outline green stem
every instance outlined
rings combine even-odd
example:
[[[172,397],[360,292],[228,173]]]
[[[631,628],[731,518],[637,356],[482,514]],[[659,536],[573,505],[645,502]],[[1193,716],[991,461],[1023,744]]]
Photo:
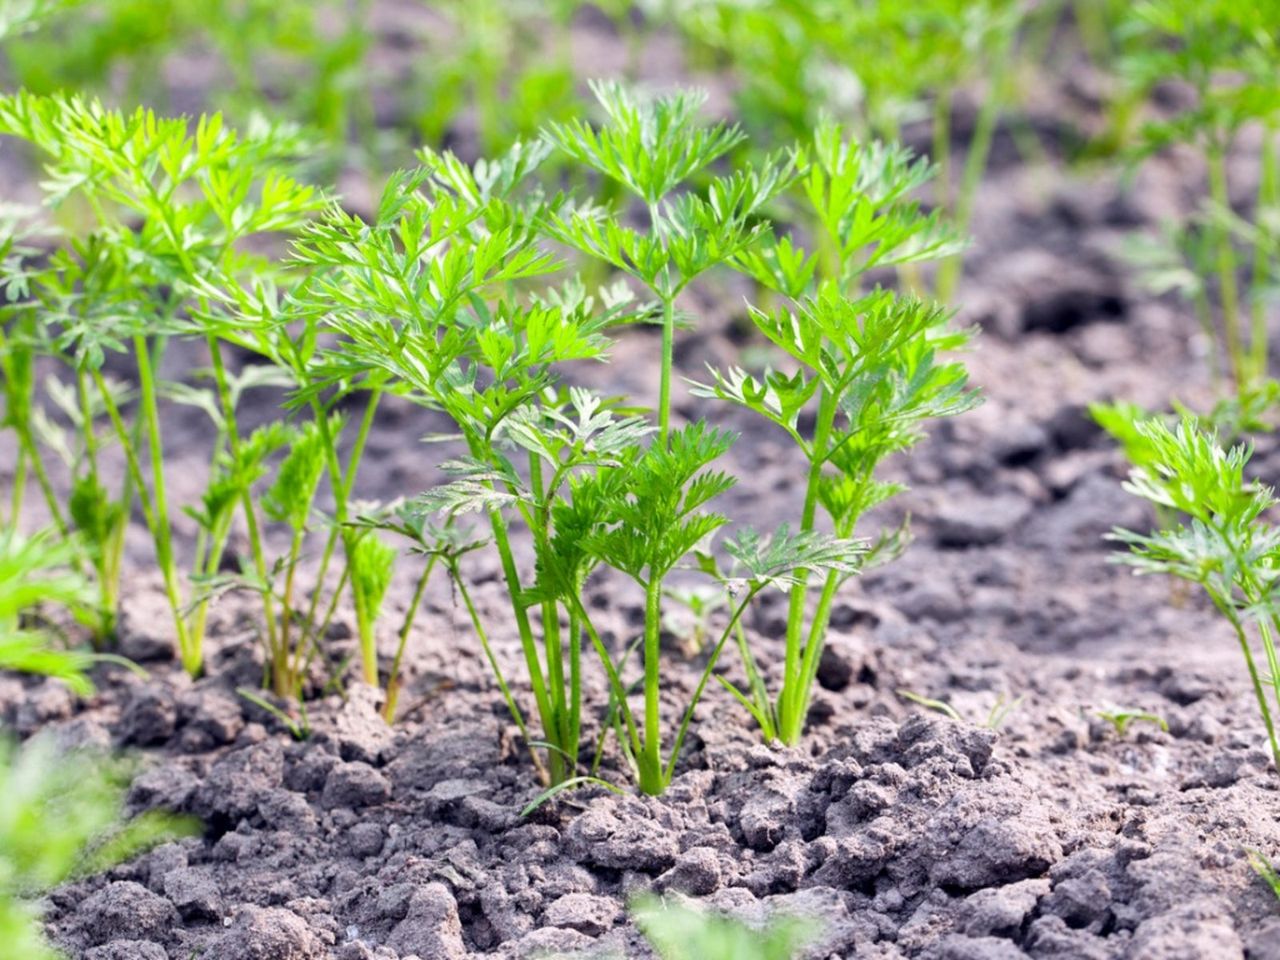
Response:
[[[1009,30],[991,52],[993,71],[987,93],[979,110],[965,160],[952,218],[953,224],[962,238],[968,235],[978,186],[985,171],[994,135],[1003,105],[1005,81],[1010,51],[1015,31]],[[957,253],[943,261],[939,267],[937,286],[937,299],[944,303],[951,303],[963,266],[963,254]]]
[[[139,377],[143,415],[150,443],[154,474],[159,479],[160,487],[154,494],[147,487],[135,446],[99,369],[93,369],[92,375],[122,447],[156,551],[157,562],[161,569],[165,594],[171,610],[183,665],[192,676],[198,675],[201,667],[201,651],[190,647],[173,558],[167,512],[163,499],[163,466],[160,458],[160,440],[155,399],[155,388],[147,346],[141,336],[135,339],[135,348],[138,354]]]
[[[755,585],[748,592],[733,611],[729,621],[712,651],[695,691],[685,711],[674,741],[671,753],[663,777],[663,791],[670,783],[689,727],[695,710],[703,694],[726,643],[738,627],[743,615],[755,598],[763,590],[763,585]]]
[[[233,461],[238,464],[241,456],[241,441],[235,415],[235,409],[226,372],[220,343],[213,334],[207,334],[207,342],[213,368],[215,383],[225,425],[225,430]],[[247,485],[242,489],[240,497],[242,512],[245,519],[255,573],[262,584],[268,584],[269,576],[256,509],[251,490]],[[267,649],[273,650],[277,642],[277,628],[276,615],[270,591],[265,589],[262,593]]]
[[[790,592],[786,636],[785,669],[777,707],[780,737],[791,744],[798,738],[803,728],[805,705],[803,699],[802,649],[801,644],[808,589],[809,570],[796,570],[796,581]],[[810,451],[810,465],[800,529],[801,533],[812,531],[815,527],[820,486],[837,410],[836,395],[824,385],[821,389],[813,442]]]
[[[575,699],[573,689],[566,691],[564,656],[559,619],[559,606],[555,600],[545,600],[541,605],[543,628],[543,645],[546,653],[548,690],[549,698],[554,710],[554,744],[568,755],[571,775],[577,764],[577,741],[573,734],[576,723],[569,703]],[[530,488],[538,507],[530,519],[543,517],[544,485],[541,459],[535,453],[529,453]],[[535,550],[540,557],[550,554],[546,525],[529,524],[535,540]],[[576,673],[571,662],[570,673]]]
[[[805,646],[801,673],[803,678],[799,699],[803,712],[799,721],[783,734],[783,742],[793,747],[799,742],[812,693],[812,686],[818,670],[822,650],[825,644],[826,633],[831,611],[841,578],[837,572],[830,570],[826,578]]]
[[[1243,350],[1236,268],[1236,257],[1229,228],[1224,226],[1214,232],[1216,259],[1223,323],[1231,375],[1236,386],[1237,395],[1243,397],[1251,383],[1248,371],[1248,362]],[[1215,136],[1207,151],[1207,157],[1210,195],[1213,202],[1224,213],[1230,213],[1230,205],[1224,144]]]
[[[306,623],[314,625],[324,581],[328,573],[339,537],[343,535],[347,506],[382,394],[381,387],[375,387],[370,392],[364,415],[347,463],[347,469],[339,485],[334,485],[335,504],[341,501],[341,508],[335,507],[335,522],[326,540],[307,612]],[[333,439],[328,428],[327,414],[317,401],[312,401],[313,416],[324,423],[322,430],[328,450],[327,462],[331,484],[339,472],[336,451],[333,447]],[[334,593],[340,593],[340,586]]]
[[[1250,372],[1255,381],[1263,381],[1267,377],[1269,349],[1265,299],[1262,295],[1270,265],[1267,237],[1255,222],[1256,235],[1250,292],[1251,302]],[[1260,153],[1259,185],[1254,217],[1257,222],[1264,211],[1275,207],[1278,191],[1276,163],[1275,130],[1268,126],[1263,130],[1263,141]]]
[[[25,448],[19,445],[18,458],[14,470],[13,487],[11,494],[9,527],[16,530],[22,510],[24,495],[27,482],[27,456]]]
[[[474,629],[511,715],[530,751],[531,758],[541,777],[550,781],[551,776],[543,765],[534,748],[523,716],[505,679],[497,659],[494,654],[481,618],[458,568],[456,560],[449,562],[449,573],[455,587],[463,601]],[[551,756],[555,755],[554,751],[548,751]]]
[[[1280,744],[1260,676],[1250,646],[1247,634],[1237,615],[1228,602],[1210,591],[1210,597],[1218,608],[1231,623],[1236,632],[1246,663],[1268,736],[1276,768],[1280,771]]]
[[[305,528],[300,528],[293,531],[286,564],[286,576],[281,598],[280,641],[274,652],[272,672],[274,686],[277,693],[287,698],[295,686],[291,668],[290,645],[290,629],[293,618],[293,591],[302,543],[305,535]]]
[[[439,555],[433,555],[426,565],[416,584],[415,590],[398,634],[398,644],[396,653],[389,671],[386,689],[386,699],[382,713],[385,721],[389,724],[394,723],[400,686],[399,674],[403,657],[414,620],[421,603],[431,574],[439,559]]]
[[[13,427],[19,443],[19,454],[25,454],[26,464],[18,464],[24,471],[20,477],[16,468],[13,496],[15,506],[11,517],[15,523],[25,495],[27,469],[35,476],[55,527],[64,540],[69,534],[70,527],[44,465],[29,421],[14,417]],[[10,384],[18,382],[10,358],[10,344],[4,328],[0,326],[0,372]],[[81,567],[78,555],[75,560],[76,568]]]
[[[500,559],[511,605],[515,616],[521,644],[545,737],[554,744],[556,735],[555,714],[548,696],[546,684],[526,606],[521,596],[522,586],[510,544],[506,523],[499,510],[493,508],[489,513],[491,528]],[[565,778],[563,757],[555,750],[548,750],[549,786],[554,786]]]
[[[661,755],[660,702],[660,627],[662,578],[654,573],[645,585],[644,687],[645,701],[644,739],[642,747],[642,756],[638,758],[641,791],[648,794],[660,794],[664,788]]]
[[[659,410],[659,442],[663,447],[667,447],[670,427],[671,384],[674,360],[674,330],[675,322],[674,297],[663,297],[662,351],[660,377]]]

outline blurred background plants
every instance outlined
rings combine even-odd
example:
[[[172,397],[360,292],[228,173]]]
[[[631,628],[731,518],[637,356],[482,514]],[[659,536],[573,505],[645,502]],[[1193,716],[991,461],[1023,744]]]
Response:
[[[159,843],[194,832],[195,826],[190,820],[156,812],[126,818],[124,800],[131,773],[128,764],[93,755],[71,756],[59,751],[51,740],[36,738],[19,747],[0,739],[0,937],[10,955],[28,960],[58,960],[62,955],[45,943],[35,899],[65,881],[105,869]]]

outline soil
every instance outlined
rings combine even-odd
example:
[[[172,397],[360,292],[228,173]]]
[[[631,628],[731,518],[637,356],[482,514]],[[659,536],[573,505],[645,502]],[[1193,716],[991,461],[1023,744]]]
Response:
[[[702,703],[670,793],[657,799],[582,789],[520,816],[540,790],[464,616],[442,583],[434,584],[411,651],[405,719],[390,730],[377,716],[377,692],[356,684],[309,705],[315,735],[301,743],[233,691],[262,675],[252,608],[230,597],[214,609],[208,678],[191,682],[176,664],[143,533],[136,530],[122,649],[145,664],[150,678],[104,669],[96,697],[79,702],[56,682],[0,677],[0,717],[22,736],[50,731],[68,744],[126,748],[145,760],[128,802],[134,810],[164,807],[198,815],[205,831],[48,896],[48,932],[72,957],[87,960],[382,960],[650,955],[625,914],[630,895],[657,890],[757,922],[784,912],[821,919],[812,958],[1271,960],[1280,956],[1280,917],[1274,897],[1247,867],[1245,848],[1280,851],[1277,779],[1234,640],[1199,598],[1109,564],[1108,529],[1150,524],[1145,508],[1120,489],[1120,458],[1083,412],[1088,401],[1117,396],[1156,406],[1208,396],[1202,344],[1188,310],[1140,291],[1115,253],[1124,236],[1186,207],[1195,174],[1178,156],[1147,164],[1129,186],[1096,171],[1024,163],[1002,133],[978,206],[961,316],[984,330],[968,360],[987,401],[980,410],[934,428],[928,441],[894,467],[914,488],[876,520],[887,525],[909,511],[917,539],[903,558],[848,585],[836,610],[808,735],[799,750],[765,748],[744,712],[715,685]],[[799,480],[783,439],[744,416],[727,414],[742,436],[730,458],[742,481],[723,506],[762,527],[796,514]],[[365,496],[390,499],[433,483],[438,450],[405,442],[439,427],[427,413],[391,403],[379,425],[362,479]],[[689,305],[707,319],[685,335],[677,362],[688,375],[738,354],[737,290],[710,287]],[[642,330],[623,337],[612,364],[573,374],[611,392],[655,395],[658,339]],[[495,563],[482,557],[467,568],[509,678],[521,675]],[[1089,122],[1088,75],[1077,72],[1030,104],[1036,129]],[[590,601],[615,645],[634,637],[641,605],[616,582],[592,582]],[[202,423],[182,413],[169,432],[191,442],[174,459],[175,500],[199,484]],[[672,717],[697,683],[702,661],[670,645],[665,710]],[[784,603],[771,597],[752,614],[749,632],[770,669],[779,652]],[[1158,713],[1169,729],[1137,722],[1121,737],[1096,712],[1113,705]],[[959,723],[902,699],[899,689],[946,700],[968,720]],[[1280,449],[1265,438],[1256,462],[1261,477],[1280,474]],[[402,611],[415,570],[406,561],[390,607]],[[997,731],[982,725],[999,699],[1016,703]],[[681,416],[727,412],[681,395]],[[332,642],[349,650],[352,615],[344,609]],[[603,679],[591,670],[587,703],[603,702]]]

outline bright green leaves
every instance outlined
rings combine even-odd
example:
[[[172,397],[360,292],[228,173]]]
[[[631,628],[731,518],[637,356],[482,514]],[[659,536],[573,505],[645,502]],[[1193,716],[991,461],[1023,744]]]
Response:
[[[886,457],[915,445],[927,420],[960,414],[977,404],[962,364],[941,359],[941,353],[963,346],[970,334],[949,329],[950,310],[939,304],[881,289],[858,295],[859,278],[873,266],[914,263],[944,256],[956,250],[953,236],[936,214],[924,215],[913,195],[932,175],[932,169],[903,150],[848,142],[839,127],[827,124],[815,131],[812,149],[799,152],[800,190],[819,242],[819,253],[808,255],[787,238],[765,243],[737,258],[738,267],[791,301],[767,310],[749,306],[750,320],[781,356],[783,369],[710,371],[711,381],[693,386],[695,396],[719,399],[747,408],[787,432],[809,464],[798,536],[814,536],[821,508],[838,538],[851,538],[864,514],[903,490],[900,484],[881,481],[876,474]],[[771,703],[745,638],[738,643],[750,683],[750,696],[729,687],[758,721],[766,738],[795,744],[801,735],[831,606],[839,586],[859,565],[845,567],[813,563],[825,580],[815,611],[807,607],[809,568],[800,562],[791,583],[783,686]],[[901,551],[906,531],[883,535],[871,555],[880,562]],[[801,425],[812,411],[812,427]]]
[[[729,520],[722,515],[701,509],[737,482],[731,475],[707,468],[730,448],[736,436],[700,422],[670,433],[667,445],[652,444],[623,469],[603,475],[601,482],[607,485],[602,514],[606,528],[587,539],[586,548],[604,562],[646,585],[663,579],[689,553]]]
[[[598,132],[581,120],[548,127],[547,138],[570,156],[620,184],[647,205],[650,220],[648,232],[623,225],[624,212],[586,205],[549,216],[545,227],[553,238],[640,280],[664,301],[672,300],[697,275],[744,252],[764,234],[759,214],[795,178],[791,162],[783,157],[769,158],[757,166],[740,168],[728,177],[711,177],[704,192],[684,192],[671,196],[742,140],[737,129],[700,121],[698,113],[704,98],[686,91],[643,101],[615,84],[592,85],[608,121]]]
[[[811,462],[836,467],[836,474],[822,474],[819,496],[843,535],[848,535],[861,514],[896,490],[873,483],[874,467],[888,455],[910,447],[921,437],[921,424],[930,419],[960,414],[977,404],[962,364],[940,361],[939,352],[964,344],[968,334],[948,329],[949,312],[935,304],[879,290],[854,300],[829,293],[768,313],[753,309],[750,314],[761,332],[801,367],[793,376],[767,370],[759,379],[738,370],[712,372],[713,380],[694,389],[698,395],[716,397],[744,406],[788,431]],[[831,424],[825,442],[799,434],[799,417],[821,389],[831,410]]]
[[[866,543],[859,540],[835,538],[812,531],[792,533],[785,523],[773,535],[765,536],[750,528],[744,530],[720,543],[720,549],[735,562],[725,575],[714,569],[714,560],[707,556],[703,564],[714,571],[735,593],[744,586],[770,586],[781,589],[788,588],[796,584],[797,570],[832,572],[847,577],[858,573],[868,550]]]
[[[939,210],[923,213],[917,191],[934,177],[935,168],[903,147],[871,141],[864,143],[849,140],[842,126],[825,121],[815,129],[811,141],[794,154],[800,174],[794,191],[818,250],[812,255],[797,247],[792,237],[771,238],[737,256],[738,266],[764,286],[795,299],[814,294],[819,267],[824,281],[847,293],[856,292],[861,276],[875,267],[915,264],[956,254],[963,246]]]
[[[1280,598],[1276,597],[1280,574],[1280,530],[1265,519],[1264,514],[1278,502],[1272,489],[1244,477],[1252,450],[1241,445],[1224,451],[1214,436],[1202,430],[1187,416],[1174,428],[1157,418],[1132,422],[1131,430],[1142,439],[1141,460],[1133,469],[1125,489],[1186,520],[1179,523],[1166,514],[1162,528],[1149,535],[1118,529],[1111,536],[1131,551],[1116,558],[1144,573],[1163,573],[1199,584],[1232,626],[1241,645],[1276,764],[1280,768],[1280,743],[1274,718],[1280,707],[1280,662],[1275,643],[1280,634]],[[1254,648],[1260,648],[1265,665],[1258,665]]]
[[[278,469],[274,481],[262,497],[263,510],[270,519],[286,524],[294,532],[304,531],[310,518],[311,506],[326,466],[326,448],[325,435],[318,424],[312,423],[299,432],[293,440],[288,453]]]
[[[557,264],[541,245],[531,223],[540,205],[526,212],[514,195],[524,178],[545,155],[545,149],[516,146],[501,160],[467,168],[448,155],[428,157],[429,165],[393,177],[380,202],[377,220],[369,225],[335,207],[296,244],[296,258],[313,272],[292,298],[289,310],[320,321],[343,338],[341,347],[323,354],[315,370],[318,386],[376,374],[403,384],[425,402],[443,407],[477,436],[489,435],[504,416],[548,383],[544,368],[557,362],[599,356],[601,320],[586,295],[545,303],[523,304],[509,295],[518,285],[553,271]],[[483,379],[476,377],[478,366],[489,370]]]
[[[200,525],[191,578],[204,583],[216,572],[233,523],[237,497],[247,502],[248,481],[236,473],[239,440],[234,408],[243,385],[225,373],[218,338],[230,336],[243,344],[253,336],[234,334],[245,292],[271,290],[280,272],[275,265],[243,248],[251,236],[295,230],[323,205],[323,195],[289,176],[286,168],[305,146],[294,129],[257,122],[241,134],[224,127],[220,116],[164,119],[145,109],[126,114],[75,96],[17,94],[0,98],[0,132],[27,140],[41,155],[47,177],[42,185],[52,206],[74,199],[87,228],[51,252],[45,269],[21,279],[22,303],[39,321],[33,342],[68,362],[75,374],[74,402],[61,404],[79,437],[74,453],[65,442],[71,473],[73,522],[86,538],[85,552],[100,580],[104,640],[114,622],[124,521],[137,495],[152,536],[185,666],[199,672],[207,599],[189,602],[180,576],[168,502],[159,410],[161,398],[201,406],[219,427],[210,459],[211,481],[200,508],[187,508]],[[217,391],[161,383],[156,376],[169,337],[201,337],[210,351]],[[109,491],[99,468],[97,424],[104,413],[125,456],[129,472],[118,494]],[[106,351],[127,353],[137,368],[137,406],[130,414],[102,372]]]
[[[1158,419],[1137,424],[1137,433],[1146,439],[1148,448],[1144,455],[1146,466],[1139,466],[1131,476],[1127,489],[1151,502],[1172,508],[1204,523],[1219,522],[1247,526],[1273,503],[1266,489],[1245,481],[1244,468],[1251,454],[1250,448],[1240,446],[1225,450],[1218,446],[1213,437],[1199,430],[1191,419],[1185,418],[1173,431]]]
[[[805,138],[831,116],[852,118],[851,126],[861,140],[899,140],[905,125],[932,115],[931,161],[943,170],[935,188],[933,206],[965,236],[973,210],[977,186],[985,169],[998,119],[1010,101],[1013,52],[1023,24],[1035,8],[1023,0],[859,0],[812,0],[808,2],[714,0],[689,5],[680,11],[680,24],[692,42],[712,46],[736,75],[739,105],[749,129],[775,135],[780,128],[789,136]],[[896,245],[902,259],[881,258],[880,262],[904,265],[949,256],[937,275],[935,293],[942,302],[949,302],[961,267],[953,241],[923,233],[913,238],[897,235],[892,221],[886,223],[882,250]],[[839,158],[819,146],[817,170],[826,165],[829,183],[816,176],[810,185],[815,208],[824,209],[823,195],[831,186],[829,212],[854,219],[850,226],[865,226],[866,211],[843,202],[831,161]],[[980,107],[960,158],[951,133],[953,102],[961,91],[980,91]],[[769,284],[795,298],[807,291],[795,273],[778,272]],[[896,164],[902,153],[896,148],[864,148],[869,173],[886,160]],[[864,183],[856,191],[876,196]]]
[[[737,128],[721,124],[705,125],[698,116],[707,96],[702,92],[687,90],[645,100],[621,84],[596,81],[590,86],[609,121],[600,131],[578,118],[548,125],[545,136],[575,160],[620,183],[647,204],[654,205],[695,174],[741,143],[745,136]]]
[[[219,286],[236,273],[235,244],[253,234],[295,229],[323,204],[323,195],[283,174],[281,167],[305,147],[295,130],[259,123],[241,136],[224,127],[219,115],[201,117],[194,126],[185,118],[165,119],[143,109],[127,115],[72,96],[42,97],[21,93],[0,98],[0,132],[25,139],[47,156],[45,190],[50,202],[57,204],[76,194],[89,199],[105,244],[128,253],[130,279],[158,284],[176,283],[193,296],[219,298]],[[141,226],[131,226],[134,217],[141,218]]]
[[[645,98],[608,84],[595,86],[604,123],[568,120],[493,160],[467,165],[451,154],[422,151],[419,166],[392,174],[372,213],[360,217],[289,179],[287,164],[298,143],[289,131],[262,129],[235,136],[214,117],[197,122],[118,114],[72,98],[0,100],[0,124],[48,153],[52,198],[83,197],[96,228],[32,271],[18,242],[0,248],[15,306],[5,314],[8,410],[31,409],[31,351],[72,353],[76,387],[63,411],[79,436],[65,447],[79,493],[69,523],[113,546],[135,495],[151,527],[186,666],[196,673],[209,601],[225,590],[246,589],[260,595],[268,680],[277,697],[300,697],[319,684],[327,628],[350,590],[366,683],[386,682],[385,717],[396,717],[403,654],[432,569],[443,564],[549,793],[597,778],[605,735],[590,766],[578,762],[584,739],[584,641],[609,679],[610,702],[599,718],[645,793],[660,794],[672,779],[695,710],[731,637],[737,639],[750,679],[747,695],[728,685],[774,740],[799,738],[836,589],[871,561],[890,555],[903,539],[891,533],[872,547],[852,536],[863,514],[899,489],[875,476],[882,459],[918,440],[923,421],[970,407],[963,367],[940,358],[967,338],[947,328],[949,311],[922,300],[858,288],[871,268],[914,265],[954,249],[952,235],[918,201],[933,168],[899,148],[850,142],[836,125],[822,124],[804,146],[747,163],[733,162],[742,133],[699,116],[704,98],[692,92]],[[792,437],[807,466],[803,516],[767,537],[744,529],[715,546],[730,520],[720,506],[736,479],[719,466],[735,436],[706,422],[672,423],[675,338],[688,286],[714,269],[732,271],[785,296],[747,313],[778,358],[778,370],[724,370],[694,392],[754,410]],[[358,467],[385,392],[426,407],[448,419],[446,483],[370,514],[354,500]],[[214,425],[208,485],[199,503],[182,505],[197,525],[192,604],[180,588],[166,500],[160,401],[200,408]],[[663,724],[663,609],[680,568],[724,599],[703,606],[708,654],[704,673],[673,728]],[[662,344],[656,413],[571,385],[575,362],[606,359],[617,327],[661,319]],[[524,661],[520,684],[509,686],[461,567],[473,550],[493,545]],[[756,596],[770,587],[791,594],[783,688],[771,698],[753,661],[741,619]],[[584,599],[589,577],[608,572],[631,579],[644,595],[643,633],[624,655],[604,642]],[[374,530],[407,536],[421,565],[389,670],[378,659],[379,619],[399,556]],[[167,339],[199,335],[208,351],[212,385],[158,381]],[[604,178],[594,201],[549,197],[535,178],[553,152],[577,174]],[[104,414],[130,468],[124,496],[105,490],[96,466]],[[248,394],[282,390],[290,416],[245,435],[236,414]],[[139,369],[137,394],[125,398],[101,372],[106,350],[128,351]],[[238,242],[263,231],[290,233],[292,255],[282,264],[251,256]],[[558,277],[564,246],[605,267],[605,287]],[[775,237],[767,217],[799,210],[794,236]],[[253,351],[268,363],[229,369],[227,346]],[[365,392],[359,427],[345,431],[340,413]],[[238,524],[247,534],[247,556],[224,556]],[[469,512],[489,529],[475,538],[453,522]],[[811,578],[824,583],[815,609],[805,604]],[[328,534],[314,567],[308,537]],[[274,532],[288,537],[287,552],[271,555]]]
[[[663,334],[658,405],[659,440],[665,443],[669,435],[676,309],[675,300],[691,281],[712,268],[742,256],[768,232],[762,215],[767,205],[796,179],[793,159],[771,156],[755,166],[743,166],[727,177],[713,177],[704,191],[688,189],[708,166],[738,143],[741,134],[720,124],[705,124],[697,118],[703,98],[684,93],[642,101],[615,85],[601,84],[594,88],[608,121],[598,133],[581,121],[551,127],[546,135],[565,152],[619,184],[645,203],[649,222],[644,232],[625,224],[628,211],[587,204],[552,212],[542,219],[543,229],[555,240],[642,282],[661,302]]]
[[[914,157],[908,148],[871,141],[866,143],[850,142],[841,126],[826,121],[815,129],[812,146],[802,162],[808,167],[800,186],[825,236],[825,240],[845,268],[839,280],[842,288],[872,267],[931,261],[957,252],[962,246],[938,209],[926,215],[921,211],[917,191],[935,177],[936,169],[926,160]]]
[[[366,683],[376,686],[378,682],[375,625],[391,582],[397,551],[372,532],[357,538],[350,554],[349,569],[357,621],[357,632],[361,647]]]

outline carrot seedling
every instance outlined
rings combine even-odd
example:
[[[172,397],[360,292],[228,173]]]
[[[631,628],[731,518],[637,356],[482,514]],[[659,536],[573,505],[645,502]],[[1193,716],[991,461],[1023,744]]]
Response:
[[[605,411],[578,421],[583,432],[566,446],[540,452],[526,449],[527,483],[508,455],[518,411],[535,410],[555,381],[555,364],[602,355],[602,330],[625,313],[625,305],[614,308],[570,287],[541,298],[517,296],[517,287],[553,272],[556,261],[542,246],[533,222],[544,205],[535,196],[521,197],[522,183],[547,154],[546,147],[517,146],[497,161],[468,168],[450,155],[424,154],[422,167],[392,176],[371,223],[334,208],[306,232],[296,246],[296,258],[312,275],[293,295],[288,309],[317,319],[340,339],[337,347],[316,356],[315,379],[300,392],[300,402],[358,383],[382,384],[450,417],[467,453],[444,465],[455,479],[419,502],[422,512],[478,513],[486,518],[501,564],[547,749],[543,771],[550,784],[565,781],[576,765],[580,721],[579,644],[572,631],[566,645],[554,599],[530,603],[511,543],[512,521],[529,526],[539,553],[550,540],[549,485],[562,485],[575,468],[595,461],[601,432],[617,439],[635,428]],[[536,633],[530,607],[542,610],[541,637]],[[560,458],[554,468],[545,465],[544,455]],[[535,423],[528,434],[543,438]]]
[[[865,513],[904,489],[876,478],[884,459],[919,442],[926,420],[960,414],[978,404],[962,364],[941,360],[943,352],[963,346],[969,334],[949,328],[950,311],[941,305],[879,289],[859,293],[860,281],[871,267],[935,259],[955,242],[937,216],[923,214],[907,194],[930,176],[930,168],[899,149],[849,143],[839,127],[827,124],[817,129],[811,149],[797,152],[801,173],[796,187],[816,224],[817,253],[808,253],[787,237],[773,238],[736,257],[740,269],[788,300],[772,310],[748,308],[754,325],[782,356],[784,367],[755,375],[739,368],[712,369],[710,382],[696,386],[694,394],[722,399],[756,413],[790,437],[808,465],[798,532],[813,533],[824,515],[836,538],[851,539]],[[801,569],[790,592],[783,681],[776,695],[768,695],[745,637],[740,640],[751,691],[733,691],[757,720],[766,739],[795,745],[803,733],[832,606],[841,584],[862,567],[826,570],[815,610],[809,608],[810,573]],[[906,526],[882,536],[862,564],[888,561],[906,546]]]
[[[1157,727],[1164,732],[1168,732],[1169,728],[1168,723],[1160,715],[1137,708],[1117,707],[1110,707],[1095,711],[1095,715],[1111,724],[1117,736],[1123,738],[1132,724],[1139,722],[1149,723]]]
[[[1185,417],[1173,428],[1157,417],[1136,423],[1134,428],[1149,444],[1147,462],[1134,468],[1124,488],[1181,519],[1149,535],[1118,529],[1110,537],[1128,548],[1128,553],[1117,555],[1117,562],[1129,564],[1139,573],[1164,573],[1199,585],[1232,628],[1239,642],[1275,763],[1280,769],[1280,745],[1274,717],[1280,706],[1280,661],[1277,657],[1276,638],[1280,633],[1280,610],[1275,597],[1276,570],[1280,567],[1280,531],[1263,516],[1278,502],[1272,489],[1245,479],[1244,472],[1252,451],[1244,445],[1225,449],[1190,417]]]
[[[1245,852],[1250,865],[1257,875],[1261,878],[1276,897],[1280,900],[1280,875],[1271,859],[1256,849],[1246,848]]]
[[[85,455],[74,488],[100,577],[118,577],[118,521],[112,515],[138,499],[152,538],[184,665],[191,674],[200,673],[207,601],[188,602],[174,545],[159,409],[167,388],[160,378],[160,364],[170,337],[203,338],[213,361],[222,428],[211,461],[228,445],[234,454],[238,438],[218,333],[227,316],[228,292],[262,264],[239,249],[245,237],[296,228],[320,202],[317,193],[280,173],[301,142],[288,128],[260,127],[241,137],[226,129],[216,114],[193,125],[186,119],[162,119],[143,109],[127,115],[75,97],[20,94],[0,98],[0,132],[27,140],[46,158],[46,198],[54,206],[75,196],[90,210],[90,230],[53,254],[50,267],[33,282],[29,296],[40,323],[40,342],[68,363],[74,375]],[[96,410],[103,410],[128,465],[119,496],[109,494],[97,460]],[[107,351],[128,354],[137,370],[137,404],[133,423],[102,369]],[[213,516],[193,569],[203,575],[219,562],[230,524]],[[103,588],[108,602],[118,593]]]
[[[907,689],[899,689],[895,691],[899,697],[926,708],[943,714],[953,721],[959,723],[966,722],[964,717],[948,701],[926,697]],[[1012,712],[1016,710],[1023,702],[1023,696],[1008,700],[1004,694],[999,694],[987,715],[979,725],[991,730],[998,730]]]

